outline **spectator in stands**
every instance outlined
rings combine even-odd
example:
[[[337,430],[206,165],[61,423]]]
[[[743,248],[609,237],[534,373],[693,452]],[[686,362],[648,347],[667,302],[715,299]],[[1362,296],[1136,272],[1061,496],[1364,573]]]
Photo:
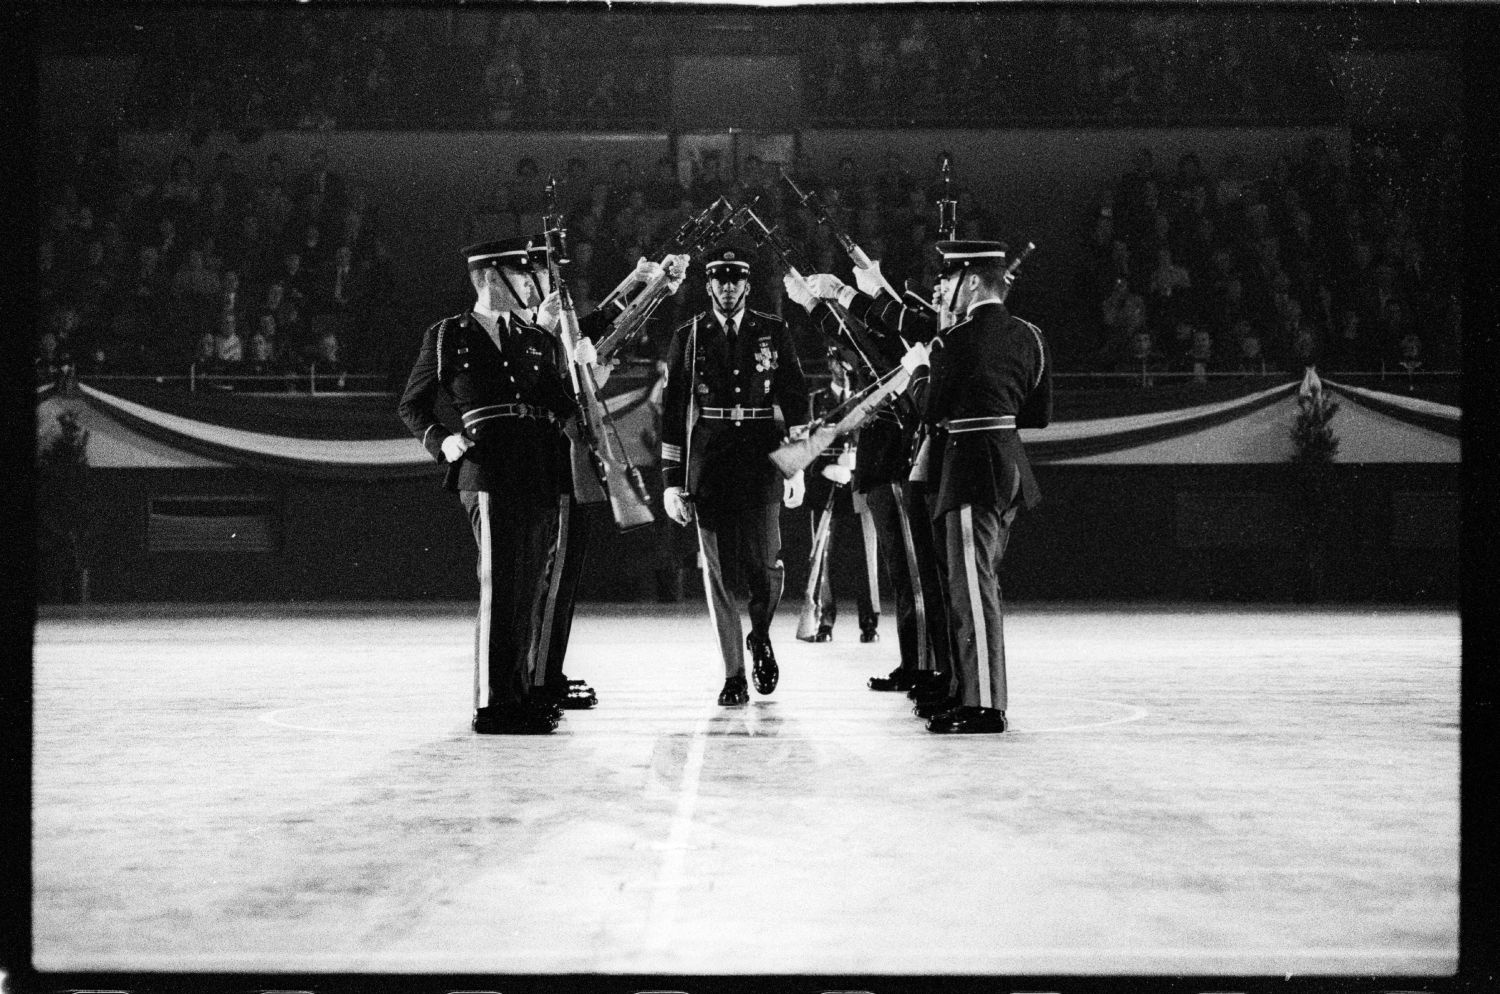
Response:
[[[164,215],[157,222],[155,236],[151,243],[155,249],[163,270],[174,273],[185,257],[186,249],[179,235],[177,223],[171,215]]]
[[[234,220],[228,198],[227,189],[222,182],[214,181],[205,186],[205,192],[192,219],[191,230],[200,237],[209,237],[220,243],[232,233]]]
[[[1235,326],[1231,338],[1237,348],[1237,353],[1229,371],[1244,375],[1264,376],[1277,371],[1274,365],[1268,362],[1262,353],[1260,339],[1248,321],[1243,321]]]
[[[260,217],[254,213],[247,213],[240,217],[237,229],[224,239],[223,252],[226,265],[246,274],[262,274],[270,268],[267,243],[262,235]]]
[[[214,335],[214,359],[220,370],[229,371],[244,360],[244,343],[238,332],[237,317],[233,311],[226,311],[220,315],[217,329]]]
[[[1139,383],[1143,386],[1153,386],[1159,375],[1170,371],[1170,365],[1164,355],[1157,349],[1154,336],[1143,328],[1133,333],[1126,342],[1126,351],[1121,352],[1113,368],[1113,372],[1137,374],[1140,378]]]
[[[1208,383],[1208,374],[1219,371],[1215,360],[1212,335],[1206,329],[1196,328],[1186,325],[1190,332],[1190,346],[1182,356],[1181,365],[1183,370],[1190,374],[1193,383]]]
[[[622,99],[618,89],[615,73],[605,71],[597,77],[591,92],[585,103],[585,112],[592,126],[598,129],[603,129],[611,118],[616,115]]]
[[[254,194],[253,209],[260,219],[261,228],[266,238],[273,241],[281,238],[293,209],[291,198],[286,188],[285,165],[279,153],[272,152],[266,158],[264,172]]]
[[[171,285],[171,292],[175,298],[188,298],[195,302],[203,303],[214,300],[222,294],[221,280],[205,265],[205,254],[202,246],[196,246],[188,250],[184,260],[174,274]]]
[[[242,312],[243,303],[240,283],[241,279],[238,270],[231,268],[223,272],[220,279],[221,287],[218,305],[220,313],[233,312],[238,315]]]
[[[701,210],[711,204],[719,197],[729,192],[729,182],[722,172],[722,163],[720,154],[713,149],[703,153],[699,168],[691,184],[690,191],[695,207]]]
[[[658,159],[655,177],[647,189],[647,203],[653,210],[668,211],[676,209],[688,192],[682,185],[678,177],[676,160],[669,156],[664,156]]]
[[[1117,281],[1111,293],[1100,305],[1102,324],[1092,366],[1103,369],[1115,368],[1129,354],[1138,336],[1143,333],[1148,334],[1146,305],[1143,297],[1131,291],[1127,282],[1122,279]]]
[[[193,161],[186,155],[179,154],[172,160],[170,178],[162,185],[159,196],[162,209],[180,219],[191,219],[201,199],[202,189],[196,178]]]

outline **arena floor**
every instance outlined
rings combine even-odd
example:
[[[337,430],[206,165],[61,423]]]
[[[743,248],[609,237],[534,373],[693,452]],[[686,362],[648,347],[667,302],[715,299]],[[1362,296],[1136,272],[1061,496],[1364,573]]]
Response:
[[[859,645],[847,620],[827,646],[796,643],[790,601],[776,623],[781,688],[739,710],[714,706],[722,675],[703,606],[581,606],[568,671],[599,689],[600,708],[568,715],[552,738],[477,737],[468,732],[472,631],[467,605],[55,609],[38,623],[35,659],[34,836],[34,966],[45,971],[699,974],[1447,974],[1457,967],[1460,634],[1457,611],[1019,606],[1007,621],[1013,730],[1002,737],[950,738],[927,734],[901,695],[870,693],[863,682],[895,665],[894,630],[876,645]]]

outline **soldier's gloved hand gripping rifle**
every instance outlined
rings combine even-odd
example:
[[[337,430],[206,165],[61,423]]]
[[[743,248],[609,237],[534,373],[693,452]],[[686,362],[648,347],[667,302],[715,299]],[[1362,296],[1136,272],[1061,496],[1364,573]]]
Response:
[[[719,239],[729,225],[732,209],[723,197],[687,221],[663,246],[659,270],[627,304],[623,302],[624,295],[637,280],[635,274],[629,275],[599,304],[601,310],[614,303],[621,308],[596,346],[600,360],[606,360],[641,330],[660,304],[677,291],[686,276],[691,256]]]
[[[856,268],[870,272],[895,302],[903,303],[902,295],[892,287],[879,268],[879,264],[871,259],[849,234],[840,228],[829,214],[819,198],[811,191],[803,192],[783,167],[780,171],[782,178],[789,186],[801,205],[810,210],[818,224],[827,228],[844,250]]]
[[[570,377],[581,412],[580,429],[595,471],[607,495],[616,524],[622,531],[649,523],[654,520],[644,479],[638,468],[632,465],[618,432],[601,398],[591,362],[581,361],[578,355],[580,336],[578,320],[566,279],[568,265],[562,216],[555,207],[555,180],[550,180],[546,189],[549,214],[544,217],[548,262],[553,290],[558,294],[559,308],[558,331],[566,351]]]

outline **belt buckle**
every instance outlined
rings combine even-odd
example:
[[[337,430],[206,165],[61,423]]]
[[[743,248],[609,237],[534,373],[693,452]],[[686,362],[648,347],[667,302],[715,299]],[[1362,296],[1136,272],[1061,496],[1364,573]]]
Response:
[[[519,403],[515,405],[515,410],[518,415],[522,417],[527,417],[531,416],[531,406],[525,403]]]
[[[745,408],[741,405],[737,404],[730,409],[730,416],[732,421],[736,423],[743,422],[745,415]]]

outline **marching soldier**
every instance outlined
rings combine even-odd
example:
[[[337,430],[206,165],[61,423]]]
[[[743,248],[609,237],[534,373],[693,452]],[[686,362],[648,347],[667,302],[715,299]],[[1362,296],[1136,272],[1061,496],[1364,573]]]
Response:
[[[893,552],[884,557],[892,577],[901,663],[887,675],[871,677],[867,685],[874,691],[909,693],[921,707],[930,707],[931,698],[946,701],[951,697],[951,648],[941,542],[936,541],[928,508],[926,482],[909,479],[916,424],[886,408],[860,429],[853,489],[867,501],[880,543]],[[825,273],[806,279],[813,298],[801,301],[802,290],[788,281],[787,292],[811,311],[827,338],[840,337],[831,303],[836,302],[864,327],[866,340],[892,362],[903,353],[902,341],[928,341],[939,331],[931,310],[902,306],[880,290],[878,271],[855,269],[858,290]]]
[[[471,311],[443,319],[428,329],[398,408],[399,416],[434,458],[448,465],[444,486],[458,495],[469,519],[478,550],[479,609],[476,627],[473,731],[483,734],[545,734],[554,731],[560,713],[550,700],[532,691],[533,678],[529,664],[547,586],[549,550],[555,538],[560,497],[571,492],[572,482],[563,422],[576,414],[558,340],[528,321],[524,314],[542,301],[542,290],[525,237],[475,244],[462,250],[477,297]],[[452,432],[435,415],[439,394],[445,397],[462,420],[462,430]]]
[[[877,538],[869,508],[863,495],[852,490],[859,431],[837,443],[811,464],[805,503],[808,507],[813,533],[817,531],[819,515],[831,510],[827,548],[831,550],[839,535],[846,534],[851,518],[859,523],[861,539],[860,548],[865,567],[863,580],[855,592],[861,643],[877,642],[880,613],[878,578]],[[851,396],[852,366],[836,346],[828,349],[832,378],[828,386],[810,393],[809,421],[827,415]],[[829,571],[825,568],[816,594],[818,618],[817,628],[803,640],[822,643],[832,641],[832,630],[837,618],[837,606]]]
[[[803,496],[802,474],[785,481],[768,457],[784,439],[776,419],[775,406],[789,419],[806,411],[808,400],[803,374],[788,328],[779,318],[746,308],[752,264],[743,250],[727,245],[709,254],[705,266],[710,307],[677,328],[669,350],[662,433],[664,505],[669,516],[680,525],[696,524],[709,610],[718,635],[726,676],[718,701],[721,706],[743,705],[749,700],[743,654],[747,646],[753,655],[753,677],[758,693],[771,694],[780,674],[768,633],[784,586],[778,502],[797,508]],[[745,571],[749,598],[750,631],[742,647],[738,608],[725,583],[723,557],[737,555]]]
[[[940,476],[931,515],[944,524],[948,586],[955,643],[958,699],[953,707],[931,717],[926,727],[937,733],[1001,733],[1007,729],[1007,690],[999,568],[1017,513],[1038,503],[1040,494],[1017,429],[1047,426],[1051,410],[1050,368],[1043,336],[1036,326],[1009,313],[1004,303],[1010,287],[1003,243],[973,240],[938,242],[942,263],[938,295],[958,321],[942,335],[942,346],[914,345],[903,362],[913,366],[929,358],[930,376],[923,402],[923,420],[944,430],[941,452],[933,451],[933,472]]]

